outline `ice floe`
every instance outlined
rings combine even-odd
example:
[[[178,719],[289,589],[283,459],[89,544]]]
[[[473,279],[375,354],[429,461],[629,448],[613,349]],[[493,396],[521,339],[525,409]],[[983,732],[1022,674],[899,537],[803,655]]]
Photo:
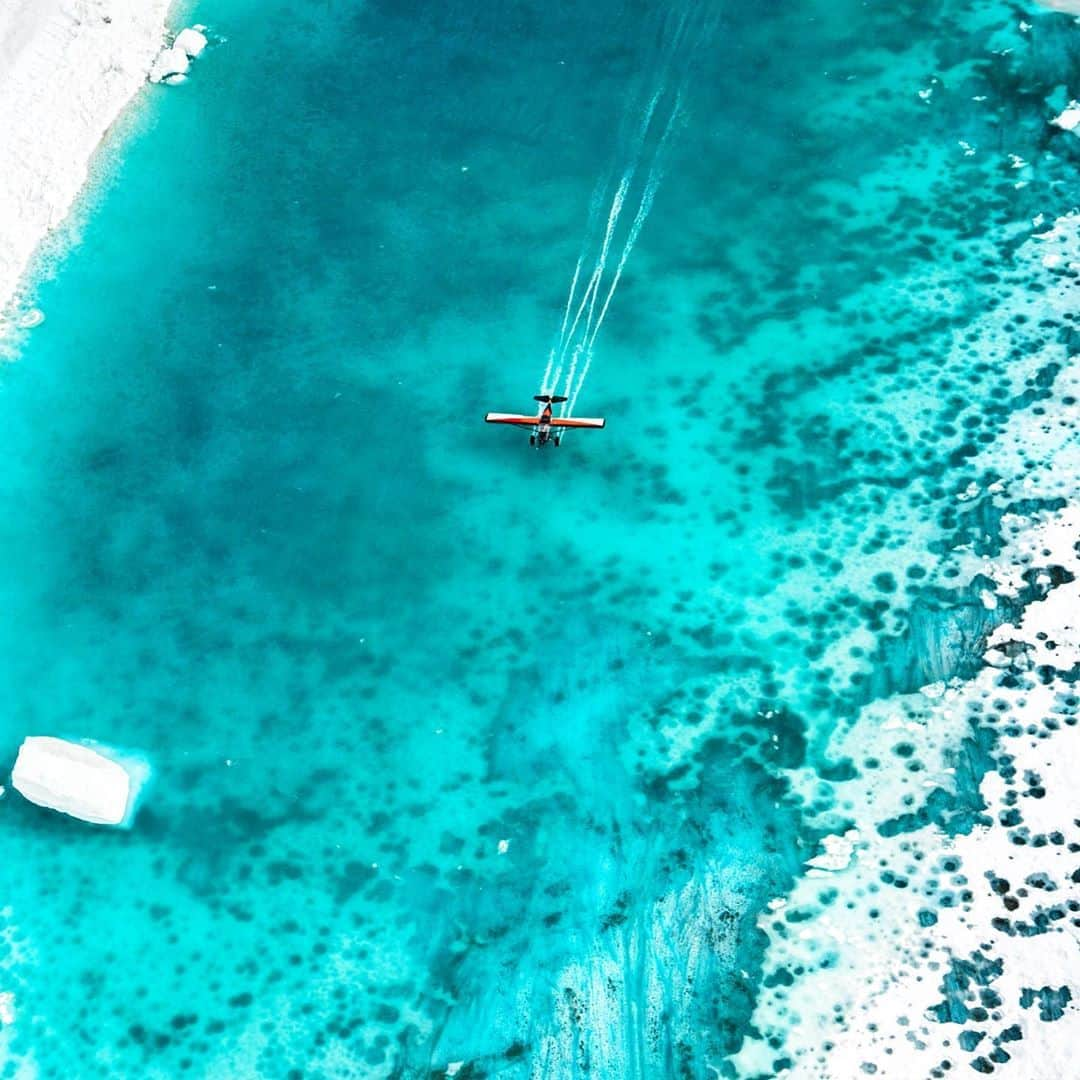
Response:
[[[183,30],[177,35],[172,44],[161,51],[153,63],[148,76],[150,82],[172,84],[183,81],[190,67],[190,60],[199,57],[208,43],[202,27],[191,27]]]
[[[181,48],[173,46],[163,50],[155,60],[148,77],[151,82],[157,83],[177,81],[185,76],[190,66],[188,54]]]
[[[1080,759],[1078,674],[1080,670],[1080,516],[1076,399],[1080,358],[1072,356],[1055,378],[1053,398],[1016,413],[981,457],[985,475],[1014,477],[992,493],[1003,505],[1020,494],[1044,502],[1045,508],[1000,516],[1001,548],[993,557],[960,556],[962,573],[988,584],[976,593],[987,610],[1011,612],[986,637],[984,667],[969,678],[943,680],[919,694],[873,701],[853,726],[833,734],[829,754],[859,763],[861,775],[835,784],[838,799],[822,824],[852,824],[860,831],[859,858],[829,873],[829,891],[809,874],[758,919],[769,940],[764,987],[753,1021],[757,1031],[734,1059],[738,1077],[781,1075],[803,1078],[945,1076],[959,1069],[1045,1080],[1075,1074],[1070,1048],[1080,1032],[1074,963],[1080,930],[1075,855],[1080,849],[1074,790]],[[1080,220],[1069,215],[1020,252],[1020,263],[1042,267],[1044,243],[1053,242],[1062,261],[1074,264],[1080,249]],[[1039,302],[1045,316],[1071,317],[1071,277],[1045,283]],[[841,851],[834,834],[823,839],[826,860]]]
[[[49,736],[31,736],[23,740],[12,773],[12,785],[23,797],[37,805],[60,812],[93,824],[117,825],[130,824],[139,792],[149,772],[145,766],[116,754],[105,747],[93,746]]]
[[[859,836],[858,830],[853,829],[846,832],[842,835],[828,835],[822,838],[822,844],[824,852],[808,860],[806,865],[810,868],[820,871],[837,871],[846,869],[850,864]]]
[[[190,58],[194,59],[201,55],[207,44],[207,39],[201,26],[183,29],[177,36],[173,44],[173,48],[180,49]]]
[[[1080,104],[1075,101],[1071,101],[1067,107],[1049,122],[1059,127],[1066,131],[1074,131],[1080,123]]]

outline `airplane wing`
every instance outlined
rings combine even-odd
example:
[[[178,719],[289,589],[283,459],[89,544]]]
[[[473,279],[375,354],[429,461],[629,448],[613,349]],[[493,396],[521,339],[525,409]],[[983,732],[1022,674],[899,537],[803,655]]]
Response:
[[[531,416],[490,412],[485,415],[485,421],[489,423],[497,423],[517,425],[528,425],[530,426],[539,424],[541,420],[541,416]]]
[[[606,422],[604,418],[565,418],[553,417],[551,423],[551,427],[570,428],[603,428]]]

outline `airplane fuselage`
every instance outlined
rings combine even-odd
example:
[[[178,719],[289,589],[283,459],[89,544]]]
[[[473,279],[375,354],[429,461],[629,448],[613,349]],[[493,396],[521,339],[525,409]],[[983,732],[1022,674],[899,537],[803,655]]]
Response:
[[[552,442],[558,448],[565,428],[603,428],[606,421],[602,418],[582,418],[565,416],[553,417],[552,405],[567,402],[568,398],[562,395],[539,394],[534,396],[534,400],[543,403],[544,407],[539,415],[512,414],[506,413],[487,413],[484,420],[489,423],[530,426],[530,446],[540,447]]]
[[[549,403],[544,409],[540,417],[540,420],[534,429],[530,441],[533,445],[542,446],[546,444],[552,437],[552,407]]]

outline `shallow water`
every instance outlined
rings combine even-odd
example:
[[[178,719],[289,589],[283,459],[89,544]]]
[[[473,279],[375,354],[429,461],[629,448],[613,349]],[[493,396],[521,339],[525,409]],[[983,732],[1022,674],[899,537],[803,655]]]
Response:
[[[836,781],[857,767],[828,757],[825,740],[866,702],[970,671],[996,618],[951,566],[951,549],[996,527],[952,498],[977,476],[968,463],[1018,411],[1053,393],[1055,332],[1012,318],[996,340],[948,354],[970,324],[1030,285],[1001,267],[1034,216],[1063,211],[1071,151],[1047,140],[1043,105],[1070,58],[1055,21],[1036,25],[1038,55],[1017,76],[992,51],[995,20],[1018,33],[1005,5],[720,6],[699,40],[656,199],[605,323],[577,412],[608,416],[607,431],[569,436],[558,452],[530,453],[520,434],[479,424],[484,409],[524,409],[557,331],[597,178],[627,165],[625,130],[671,30],[654,5],[320,3],[298,12],[294,5],[205,0],[193,9],[214,40],[183,87],[150,90],[111,143],[70,255],[46,266],[36,300],[47,316],[2,375],[4,666],[0,737],[7,759],[27,732],[91,737],[145,751],[157,773],[134,831],[96,832],[6,798],[1,872],[17,1013],[6,1074],[36,1067],[41,1076],[732,1076],[763,976],[758,915],[803,872]],[[810,804],[785,772],[805,766],[823,779]]]

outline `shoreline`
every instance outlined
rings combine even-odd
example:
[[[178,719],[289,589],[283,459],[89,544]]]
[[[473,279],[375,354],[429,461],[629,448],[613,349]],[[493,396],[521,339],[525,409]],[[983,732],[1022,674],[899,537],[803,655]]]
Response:
[[[167,16],[174,0],[16,0],[10,9],[0,12],[0,128],[6,135],[0,147],[0,204],[9,210],[0,217],[0,335],[41,320],[35,313],[19,318],[16,311],[21,283],[42,243],[66,220],[89,179],[91,160],[111,127],[147,80],[147,75],[165,40]]]
[[[1071,1041],[1080,1027],[1072,960],[1079,924],[1071,918],[1077,836],[1074,781],[1080,755],[1076,674],[1080,667],[1076,614],[1080,600],[1080,451],[1074,402],[1080,382],[1080,354],[1072,352],[1054,377],[1054,397],[1017,414],[977,459],[976,475],[1001,478],[953,496],[960,502],[982,497],[1001,510],[1002,547],[992,556],[969,551],[958,562],[971,589],[981,584],[983,606],[1020,605],[987,636],[979,672],[871,702],[854,725],[831,734],[830,758],[864,764],[861,774],[838,783],[836,803],[818,822],[834,832],[790,893],[775,898],[757,922],[767,939],[765,988],[754,1012],[757,1032],[734,1058],[739,1077],[764,1075],[780,1053],[769,1040],[783,1038],[792,1077],[873,1074],[883,1079],[924,1075],[948,1059],[987,1074],[1010,1060],[1017,1075],[1042,1080],[1068,1074]],[[1038,300],[1040,315],[1063,326],[1072,309],[1070,274],[1080,267],[1080,215],[1073,212],[1043,226],[1019,249],[1018,262],[1044,289]],[[1003,320],[1027,312],[1030,294],[1014,287],[1012,305],[973,324],[982,340],[995,340]],[[893,761],[904,743],[919,770],[865,768],[866,761]],[[791,778],[809,804],[821,778],[809,772]],[[991,765],[979,776],[979,741]]]

